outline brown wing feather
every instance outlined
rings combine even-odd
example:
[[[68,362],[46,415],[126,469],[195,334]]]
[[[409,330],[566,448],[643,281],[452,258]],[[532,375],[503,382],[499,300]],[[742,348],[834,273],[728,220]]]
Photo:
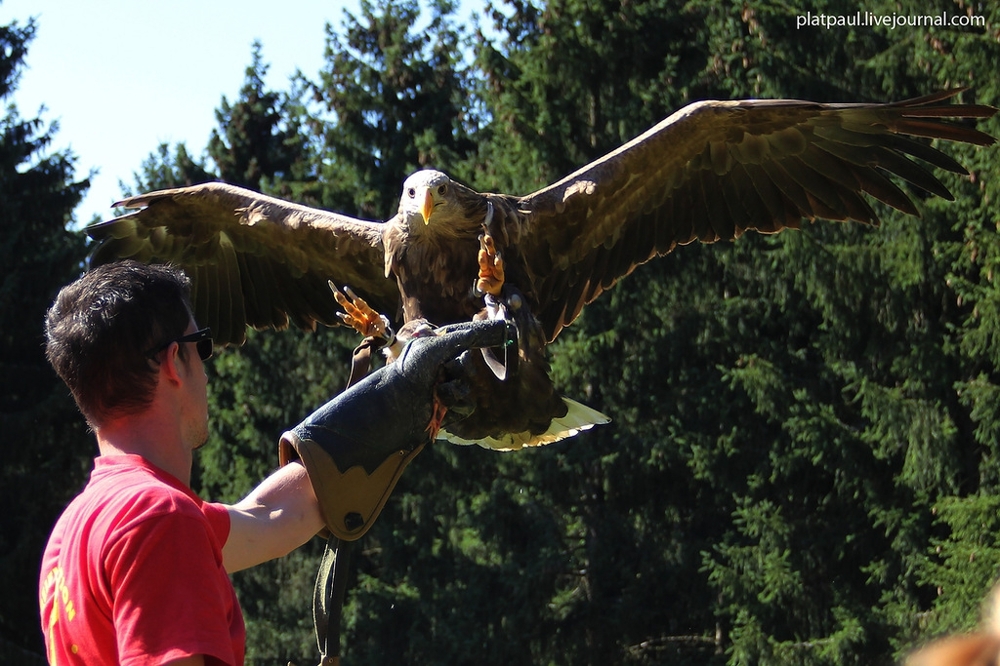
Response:
[[[93,265],[123,258],[180,265],[192,276],[195,314],[200,324],[210,326],[218,343],[243,343],[246,326],[283,329],[290,322],[311,330],[317,324],[338,325],[337,308],[326,282],[350,286],[382,312],[394,313],[398,308],[398,293],[395,282],[385,277],[382,234],[386,224],[359,220],[274,199],[246,189],[220,183],[209,183],[190,187],[159,191],[128,199],[115,205],[140,210],[88,227],[86,232],[98,242],[91,258]]]
[[[577,316],[581,308],[639,264],[694,240],[709,242],[734,239],[749,229],[771,234],[818,217],[875,224],[879,222],[864,194],[905,212],[919,214],[911,198],[884,174],[894,175],[933,194],[950,199],[952,195],[937,178],[913,158],[953,172],[967,173],[957,162],[936,149],[909,137],[934,138],[986,146],[995,139],[969,126],[947,122],[944,118],[987,118],[997,111],[987,106],[950,104],[946,100],[961,91],[954,90],[893,104],[822,104],[791,100],[692,103],[626,145],[552,185],[517,201],[520,249],[540,305],[538,314],[549,341]]]

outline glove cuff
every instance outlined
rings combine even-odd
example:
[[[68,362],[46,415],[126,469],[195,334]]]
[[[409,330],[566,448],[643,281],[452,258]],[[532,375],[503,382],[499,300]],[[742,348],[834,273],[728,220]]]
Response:
[[[315,441],[300,438],[293,430],[283,433],[279,441],[279,461],[282,466],[297,458],[301,460],[307,471],[320,505],[320,509],[329,530],[339,539],[349,541],[357,540],[368,531],[382,510],[406,466],[425,447],[424,443],[411,450],[400,450],[390,454],[369,474],[361,464],[352,466],[345,470],[340,470],[331,456]]]

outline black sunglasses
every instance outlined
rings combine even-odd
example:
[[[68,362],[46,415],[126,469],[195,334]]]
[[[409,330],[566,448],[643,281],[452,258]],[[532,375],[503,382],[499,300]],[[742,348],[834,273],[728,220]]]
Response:
[[[154,357],[161,352],[174,343],[196,343],[196,349],[198,354],[202,361],[207,361],[213,354],[213,341],[210,328],[206,327],[189,334],[168,341],[157,348],[147,353],[147,356]]]

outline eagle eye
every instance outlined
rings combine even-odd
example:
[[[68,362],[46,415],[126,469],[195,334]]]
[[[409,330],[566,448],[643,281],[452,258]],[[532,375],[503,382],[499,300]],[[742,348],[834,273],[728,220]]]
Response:
[[[438,192],[440,195],[444,195],[447,189],[446,185],[444,184],[443,184],[438,187]]]
[[[408,188],[407,193],[410,198],[414,198],[416,193],[415,188],[410,187],[412,188]]]

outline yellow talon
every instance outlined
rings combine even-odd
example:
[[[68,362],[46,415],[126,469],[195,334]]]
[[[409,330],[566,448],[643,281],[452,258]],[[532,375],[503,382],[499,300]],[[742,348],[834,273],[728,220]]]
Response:
[[[336,302],[344,309],[346,313],[338,313],[339,318],[347,325],[353,328],[365,337],[386,337],[386,324],[381,315],[369,306],[365,300],[355,294],[350,288],[345,286],[346,295],[342,292],[331,282],[330,287],[333,292]]]
[[[481,293],[488,293],[496,297],[500,295],[505,279],[503,260],[497,251],[492,236],[485,232],[480,238],[480,249],[478,255],[479,271],[476,289]]]
[[[431,418],[426,429],[429,435],[430,440],[436,440],[439,432],[443,424],[443,421],[448,409],[440,400],[435,393],[433,401]]]

